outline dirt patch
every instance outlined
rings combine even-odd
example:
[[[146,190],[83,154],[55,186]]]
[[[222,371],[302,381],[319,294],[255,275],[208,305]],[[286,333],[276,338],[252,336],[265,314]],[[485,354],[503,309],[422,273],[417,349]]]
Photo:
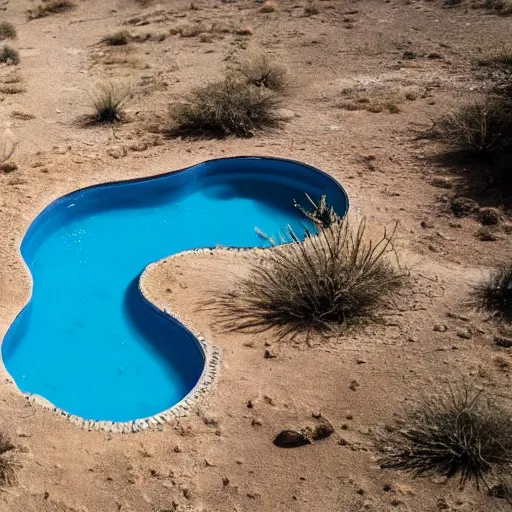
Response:
[[[214,251],[156,265],[148,278],[159,304],[173,309],[224,352],[221,377],[210,398],[186,418],[142,434],[119,436],[81,430],[43,408],[30,406],[3,372],[0,393],[1,426],[15,443],[18,484],[0,493],[0,511],[44,511],[269,511],[507,510],[505,500],[434,478],[418,479],[378,467],[382,450],[377,433],[394,425],[395,413],[410,396],[468,377],[492,392],[508,397],[510,333],[499,332],[491,322],[466,307],[469,288],[498,263],[508,259],[511,247],[507,211],[500,212],[499,233],[491,239],[477,235],[482,227],[476,213],[458,219],[449,208],[456,195],[474,197],[461,190],[460,172],[434,158],[442,151],[439,143],[424,136],[438,116],[465,99],[476,97],[484,86],[477,62],[508,45],[510,18],[463,7],[443,8],[441,1],[326,0],[313,3],[281,2],[232,1],[120,2],[96,0],[79,1],[71,11],[28,21],[26,13],[33,1],[4,2],[4,17],[16,27],[17,39],[9,43],[21,54],[18,66],[0,66],[0,111],[8,139],[20,142],[11,158],[18,168],[0,175],[2,194],[0,202],[0,337],[4,334],[30,294],[31,280],[19,254],[19,245],[30,222],[42,208],[61,195],[86,185],[179,169],[210,158],[250,154],[289,157],[323,168],[347,187],[354,214],[365,215],[376,232],[398,220],[397,246],[411,269],[412,285],[383,322],[340,337],[314,337],[309,344],[278,342],[274,334],[246,334],[221,330],[214,310],[203,307],[204,301],[235,286],[257,254]],[[216,81],[255,52],[265,52],[289,70],[283,102],[288,121],[282,130],[245,139],[184,141],[165,139],[169,105],[185,98],[192,88]],[[83,127],[76,119],[90,112],[91,91],[106,78],[127,83],[133,96],[126,108],[126,122],[108,126]],[[330,436],[286,451],[272,443],[281,431],[314,432],[320,414],[335,430]],[[132,38],[126,45],[108,46],[100,42],[105,36],[126,29]],[[344,108],[346,102],[373,108]]]

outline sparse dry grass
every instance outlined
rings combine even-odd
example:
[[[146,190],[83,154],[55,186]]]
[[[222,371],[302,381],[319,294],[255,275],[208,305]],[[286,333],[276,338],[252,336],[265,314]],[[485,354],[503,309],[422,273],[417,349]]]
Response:
[[[502,264],[493,270],[488,278],[481,282],[473,289],[470,300],[471,304],[481,310],[487,311],[495,316],[508,322],[512,322],[512,264]]]
[[[512,417],[511,413],[500,404],[482,392],[464,383],[460,388],[450,389],[434,397],[423,397],[405,411],[404,418],[405,427],[400,430],[401,437],[390,440],[392,447],[380,467],[406,470],[417,476],[440,475],[450,478],[459,475],[462,484],[473,480],[478,486],[491,472],[509,474],[512,466]]]
[[[13,48],[8,45],[4,45],[0,53],[0,63],[4,63],[8,64],[17,65],[20,61],[19,52]]]
[[[0,486],[9,486],[17,483],[16,470],[22,465],[12,456],[9,455],[14,450],[15,446],[11,442],[9,438],[3,434],[0,434]]]
[[[18,168],[16,164],[10,161],[10,159],[14,153],[17,147],[17,143],[14,139],[10,131],[6,128],[0,137],[0,171],[7,173],[15,170]],[[0,434],[0,454],[3,440],[2,434]]]
[[[265,87],[272,90],[281,92],[285,90],[289,84],[288,70],[282,65],[271,60],[267,54],[263,53],[258,53],[250,56],[240,64],[240,72],[245,79],[254,86],[261,87]]]
[[[92,123],[104,124],[120,122],[124,120],[124,108],[130,97],[130,88],[124,84],[113,82],[107,82],[97,86],[91,94],[92,104],[95,111],[93,115],[89,117],[89,122]]]
[[[0,24],[0,40],[11,39],[15,39],[17,35],[17,32],[15,26],[11,23],[7,21],[1,21]]]
[[[498,153],[512,144],[512,103],[505,99],[499,98],[489,98],[482,101],[467,104],[441,118],[437,123],[437,130],[442,140],[447,144],[457,150],[470,152],[477,155],[486,157]]]
[[[131,38],[129,31],[125,30],[121,30],[114,33],[109,34],[100,41],[111,46],[119,46],[126,45],[130,42]]]
[[[364,110],[373,113],[381,113],[385,112],[393,114],[401,113],[400,106],[404,98],[397,92],[390,90],[376,88],[376,89],[365,90],[357,86],[353,88],[344,89],[342,92],[343,99],[337,103],[337,107],[350,111],[355,111]]]
[[[280,126],[281,123],[276,114],[276,108],[279,102],[272,94],[244,82],[237,80],[232,77],[228,77],[221,81],[213,83],[197,89],[189,95],[187,103],[176,104],[171,109],[171,115],[173,123],[169,132],[170,136],[207,137],[225,137],[229,136],[248,137],[259,131]]]
[[[19,94],[25,92],[25,90],[23,87],[12,85],[4,85],[0,86],[0,93],[5,94],[12,95]]]
[[[366,235],[366,228],[364,220],[353,227],[347,219],[337,221],[314,236],[309,233],[304,242],[300,242],[294,232],[289,230],[288,237],[293,242],[267,250],[264,259],[253,265],[248,276],[241,281],[235,291],[227,293],[217,300],[222,310],[220,314],[227,328],[259,332],[274,328],[280,337],[295,336],[301,333],[324,332],[377,318],[378,310],[389,302],[405,282],[407,275],[388,259],[394,233],[384,233],[380,240],[370,240]]]
[[[69,0],[44,0],[33,9],[28,10],[27,13],[29,19],[35,19],[45,17],[54,14],[60,13],[67,12],[75,8],[75,4]]]

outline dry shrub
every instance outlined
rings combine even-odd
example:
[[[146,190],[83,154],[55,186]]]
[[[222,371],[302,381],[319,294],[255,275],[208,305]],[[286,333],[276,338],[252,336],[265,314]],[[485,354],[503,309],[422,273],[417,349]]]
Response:
[[[4,45],[4,46],[0,52],[0,63],[3,63],[17,65],[20,61],[19,52],[13,48],[8,45]]]
[[[95,123],[116,123],[124,120],[124,113],[123,109],[130,97],[130,88],[124,84],[112,82],[107,82],[97,86],[91,95],[92,102],[95,112],[88,121]]]
[[[15,445],[3,434],[0,434],[0,486],[7,486],[17,484],[16,471],[21,465],[16,459],[8,455],[15,449]]]
[[[17,170],[18,166],[13,162],[9,161],[16,149],[18,143],[14,139],[12,133],[7,129],[0,137],[0,171],[7,173]],[[2,436],[0,433],[0,446],[1,444]]]
[[[445,391],[435,397],[423,397],[405,411],[404,418],[405,427],[400,430],[401,438],[391,440],[391,451],[380,467],[406,470],[416,475],[441,475],[449,478],[460,474],[461,484],[473,480],[478,486],[490,472],[509,474],[512,466],[512,414],[489,396],[463,382],[458,388]]]
[[[240,68],[240,72],[247,81],[257,87],[265,87],[272,90],[279,91],[284,91],[288,85],[288,70],[283,65],[274,62],[264,53],[258,53],[250,57],[241,63]]]
[[[45,17],[53,14],[67,12],[75,8],[75,4],[69,0],[45,0],[33,9],[28,10],[28,15],[29,19],[33,19]]]
[[[103,38],[101,42],[111,46],[118,46],[127,45],[131,39],[130,33],[126,30],[122,30],[108,35]]]
[[[255,132],[280,126],[281,122],[276,114],[278,100],[271,94],[261,89],[228,76],[222,81],[209,84],[193,91],[188,98],[188,102],[174,105],[171,110],[173,125],[168,133],[172,136],[205,137],[225,137],[229,136],[246,137],[252,136]]]
[[[387,303],[404,283],[406,276],[387,257],[392,247],[393,232],[390,237],[385,231],[381,239],[376,241],[367,239],[364,220],[353,228],[346,218],[337,221],[314,236],[310,232],[302,243],[289,227],[288,236],[293,242],[267,250],[264,259],[253,265],[248,276],[242,280],[236,290],[222,296],[219,301],[226,327],[259,332],[275,328],[281,337],[313,332],[324,332],[374,318],[378,310]]]
[[[437,123],[438,132],[442,140],[457,150],[470,152],[482,156],[487,156],[495,154],[509,148],[512,144],[512,103],[505,98],[495,97],[464,105],[457,110],[441,118]]]
[[[294,201],[294,206],[299,209],[304,216],[317,227],[322,229],[329,228],[335,223],[340,220],[333,207],[328,204],[327,197],[323,195],[317,204],[308,194],[305,194],[308,201],[313,208],[309,211],[296,201]]]
[[[0,87],[0,93],[5,94],[13,95],[18,94],[25,92],[25,88],[13,85],[3,85],[1,86]]]
[[[488,278],[479,283],[472,291],[470,303],[477,308],[491,313],[497,317],[508,322],[512,322],[512,264],[502,264],[493,270]]]
[[[17,35],[17,32],[15,27],[12,23],[5,21],[1,21],[0,24],[0,40],[11,39],[15,39]]]

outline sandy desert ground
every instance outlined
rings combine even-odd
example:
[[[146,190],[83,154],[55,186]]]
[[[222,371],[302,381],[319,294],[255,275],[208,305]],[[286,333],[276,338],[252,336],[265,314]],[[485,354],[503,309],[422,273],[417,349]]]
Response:
[[[490,511],[507,510],[511,505],[469,485],[461,489],[456,479],[420,478],[380,468],[379,433],[390,430],[404,401],[419,393],[467,378],[505,398],[510,398],[511,354],[493,344],[497,326],[465,305],[468,291],[492,266],[510,257],[511,237],[503,230],[494,241],[482,241],[476,236],[481,226],[474,218],[454,218],[447,204],[465,186],[458,173],[437,159],[439,142],[418,136],[430,128],[435,118],[462,100],[478,95],[486,83],[478,61],[512,44],[512,19],[462,5],[449,10],[436,0],[327,0],[318,2],[318,14],[306,15],[303,1],[277,0],[274,12],[261,13],[261,3],[251,0],[138,1],[134,0],[77,0],[74,10],[28,21],[27,13],[37,2],[28,0],[2,0],[0,18],[14,23],[19,36],[10,44],[20,51],[20,64],[0,66],[0,121],[18,145],[12,159],[18,169],[0,174],[0,337],[30,296],[31,281],[18,249],[30,221],[52,200],[75,189],[100,182],[153,175],[221,156],[266,155],[293,158],[326,170],[347,188],[353,210],[366,217],[373,231],[398,221],[397,247],[411,269],[411,285],[400,295],[397,307],[385,313],[385,321],[342,336],[314,337],[309,344],[280,342],[270,334],[225,333],[216,321],[216,312],[199,307],[203,299],[230,289],[256,255],[219,250],[160,263],[146,279],[158,304],[174,310],[223,352],[221,375],[212,393],[187,417],[144,434],[116,435],[79,429],[54,413],[28,403],[3,370],[0,392],[0,427],[15,443],[20,466],[17,485],[0,488],[0,510],[8,512],[163,512],[174,511],[215,512]],[[164,134],[169,106],[194,87],[216,79],[251,51],[264,51],[289,69],[292,86],[282,100],[289,119],[283,129],[246,139],[204,140],[168,139]],[[90,90],[106,77],[129,82],[134,97],[127,107],[128,122],[112,127],[83,127],[79,118],[91,111]],[[328,439],[295,449],[283,450],[271,444],[278,431],[315,425],[318,413],[329,420],[336,431]],[[105,35],[124,28],[138,38],[125,46],[111,47],[99,42]],[[169,277],[182,284],[167,292]],[[263,357],[269,348],[275,357]],[[494,198],[477,198],[485,204]]]

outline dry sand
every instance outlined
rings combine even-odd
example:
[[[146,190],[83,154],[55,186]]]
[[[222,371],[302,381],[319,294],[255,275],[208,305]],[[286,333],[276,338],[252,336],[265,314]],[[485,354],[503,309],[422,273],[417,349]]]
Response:
[[[43,207],[62,194],[90,184],[161,173],[219,156],[266,155],[295,158],[328,171],[348,189],[354,210],[367,216],[373,230],[400,221],[398,247],[413,270],[412,284],[383,324],[341,337],[313,339],[311,344],[278,342],[272,333],[254,335],[222,332],[214,311],[199,307],[202,300],[232,288],[255,254],[204,253],[156,265],[146,280],[160,306],[170,307],[224,352],[221,376],[213,393],[189,417],[155,431],[119,436],[81,430],[43,408],[31,406],[4,374],[0,392],[1,427],[19,446],[16,456],[22,464],[16,486],[0,489],[0,511],[19,512],[308,511],[506,511],[506,502],[437,478],[413,479],[403,473],[380,470],[377,434],[392,424],[405,399],[469,375],[477,383],[507,397],[511,373],[496,366],[494,359],[509,354],[493,346],[494,327],[463,305],[469,289],[492,265],[510,256],[510,237],[503,232],[495,242],[482,242],[474,236],[480,226],[475,220],[452,218],[445,203],[458,189],[459,178],[432,158],[440,149],[436,142],[417,138],[443,110],[478,92],[482,84],[475,61],[510,43],[511,21],[476,10],[441,8],[442,1],[321,0],[317,16],[304,16],[303,2],[279,1],[275,12],[263,14],[259,2],[206,0],[186,1],[138,2],[134,0],[77,0],[76,10],[28,22],[25,16],[33,1],[2,1],[3,17],[17,25],[21,64],[0,67],[0,82],[16,71],[23,93],[1,94],[0,119],[20,143],[13,158],[20,169],[0,176],[2,191],[0,207],[0,338],[29,297],[31,282],[18,249],[29,223]],[[195,86],[220,77],[225,68],[255,49],[262,49],[289,67],[294,83],[282,106],[295,114],[282,131],[245,140],[201,141],[166,140],[158,130],[165,125],[168,105]],[[135,96],[128,109],[130,122],[111,128],[82,128],[77,119],[90,111],[89,91],[96,82],[107,77],[129,80]],[[271,442],[279,430],[313,425],[318,411],[332,423],[336,432],[327,440],[292,450],[277,449]],[[228,32],[214,35],[212,42],[169,34],[181,26],[213,23],[224,24]],[[122,28],[151,35],[147,41],[113,49],[97,43],[103,36]],[[384,105],[382,113],[341,108],[363,96],[372,105]],[[453,190],[436,187],[438,177],[452,182]],[[237,36],[232,30],[250,26],[253,35]],[[415,52],[416,59],[402,59],[405,51]],[[183,285],[169,288],[169,276]],[[434,325],[447,325],[446,332],[434,331]],[[389,113],[389,103],[398,106],[399,113]],[[139,26],[122,24],[137,17]],[[263,358],[269,347],[277,357]],[[470,340],[459,336],[469,330]]]

